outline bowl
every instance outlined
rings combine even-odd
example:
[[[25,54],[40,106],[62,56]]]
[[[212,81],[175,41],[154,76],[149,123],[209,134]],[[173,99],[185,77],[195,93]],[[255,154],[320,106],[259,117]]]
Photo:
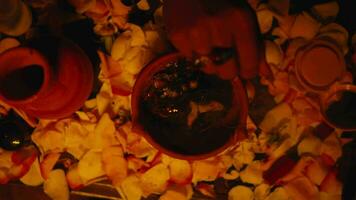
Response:
[[[142,70],[138,76],[134,86],[131,101],[132,122],[134,131],[142,135],[150,144],[162,152],[172,157],[187,160],[193,160],[204,159],[216,155],[237,144],[240,138],[245,136],[248,105],[247,96],[241,80],[237,77],[231,80],[224,80],[212,74],[207,74],[200,70],[201,63],[189,61],[182,55],[178,53],[172,53],[161,57],[148,65]]]

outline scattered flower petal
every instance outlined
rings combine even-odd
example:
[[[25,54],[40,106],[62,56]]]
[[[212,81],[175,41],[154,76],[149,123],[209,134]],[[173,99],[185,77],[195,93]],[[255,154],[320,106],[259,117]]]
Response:
[[[254,194],[252,190],[248,187],[244,186],[236,186],[230,190],[228,194],[228,200],[253,200],[254,198]]]
[[[296,19],[289,33],[290,38],[296,38],[301,37],[309,40],[315,37],[317,34],[320,28],[321,24],[308,14],[306,12],[300,13],[302,14],[297,15]]]
[[[141,182],[141,186],[143,191],[144,196],[146,196],[150,194],[159,194],[164,192],[167,187],[169,178],[169,170],[166,165],[165,165],[161,163],[154,166],[147,171],[143,174],[142,174],[140,178]]]
[[[69,200],[70,197],[69,192],[68,186],[66,180],[65,174],[63,170],[62,170],[56,169],[58,170],[53,170],[49,175],[48,179],[44,182],[44,192],[50,197],[54,200]]]
[[[331,18],[332,19],[336,18],[336,17],[339,12],[339,5],[337,1],[330,1],[332,2],[328,2],[314,5],[312,9],[314,12],[314,13],[318,15],[321,19],[326,20]]]

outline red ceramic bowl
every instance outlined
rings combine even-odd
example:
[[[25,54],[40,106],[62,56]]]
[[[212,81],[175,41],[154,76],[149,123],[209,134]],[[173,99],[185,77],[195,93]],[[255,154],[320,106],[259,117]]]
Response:
[[[57,119],[67,117],[76,111],[82,106],[92,90],[94,77],[92,64],[86,54],[74,43],[69,40],[62,38],[44,37],[33,41],[34,45],[18,47],[10,49],[0,54],[0,99],[6,103],[25,112],[29,115],[33,117],[52,119]]]
[[[134,131],[140,133],[152,145],[159,150],[168,155],[180,159],[191,160],[204,159],[216,155],[237,143],[240,137],[245,135],[248,105],[247,97],[243,86],[239,78],[237,77],[230,81],[224,80],[231,90],[226,92],[230,94],[231,98],[230,103],[223,117],[216,122],[214,128],[203,134],[199,133],[194,133],[190,135],[185,134],[178,131],[180,127],[173,127],[167,124],[163,119],[153,117],[154,115],[142,107],[144,104],[144,97],[146,96],[148,88],[153,84],[153,76],[167,67],[168,63],[173,63],[181,59],[185,59],[180,53],[174,53],[162,57],[153,62],[143,69],[138,78],[133,89],[131,104],[132,108],[132,118]]]

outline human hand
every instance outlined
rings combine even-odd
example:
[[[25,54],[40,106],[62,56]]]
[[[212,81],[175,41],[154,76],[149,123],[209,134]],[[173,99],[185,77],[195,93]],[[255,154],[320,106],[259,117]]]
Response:
[[[267,74],[268,70],[264,61],[264,50],[259,39],[259,32],[256,17],[247,3],[241,2],[236,5],[230,0],[223,0],[219,1],[213,0],[164,0],[163,14],[169,39],[177,49],[187,57],[193,57],[194,55],[203,56],[209,56],[214,48],[234,48],[235,52],[235,59],[230,59],[221,65],[217,65],[212,62],[207,63],[203,70],[209,73],[214,73],[224,79],[231,79],[238,75],[245,79],[254,78],[258,73]]]

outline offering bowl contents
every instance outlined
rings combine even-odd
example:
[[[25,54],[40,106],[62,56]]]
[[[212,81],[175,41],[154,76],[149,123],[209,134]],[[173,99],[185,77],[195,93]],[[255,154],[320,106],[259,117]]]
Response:
[[[13,71],[5,75],[3,79],[0,82],[3,87],[0,88],[0,91],[6,98],[14,100],[18,100],[30,97],[31,96],[38,92],[41,87],[43,83],[44,75],[41,66],[37,65],[29,65],[22,68]]]
[[[244,105],[240,99],[236,98],[237,92],[245,93],[243,90],[239,92],[231,81],[221,79],[217,76],[204,73],[201,69],[203,63],[190,61],[178,54],[170,54],[170,59],[166,59],[167,62],[154,62],[145,69],[140,75],[134,89],[133,100],[135,108],[135,101],[138,107],[138,115],[134,111],[133,117],[141,127],[152,143],[157,145],[174,156],[185,158],[184,155],[191,156],[201,155],[210,153],[224,146],[232,140],[241,117],[239,107]],[[136,102],[136,96],[139,96]]]

